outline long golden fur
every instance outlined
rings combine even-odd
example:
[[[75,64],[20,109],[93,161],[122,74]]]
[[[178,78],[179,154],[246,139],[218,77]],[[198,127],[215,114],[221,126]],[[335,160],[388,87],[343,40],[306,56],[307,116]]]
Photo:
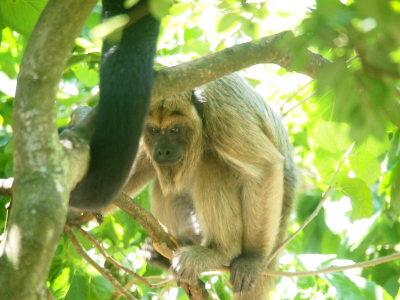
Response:
[[[171,265],[171,271],[178,280],[194,284],[202,271],[227,266],[231,267],[231,281],[235,299],[268,299],[268,292],[273,286],[273,278],[259,275],[266,258],[285,237],[295,192],[296,175],[292,154],[292,147],[286,131],[279,118],[259,94],[240,76],[233,74],[204,85],[193,92],[186,92],[152,103],[147,121],[140,153],[135,163],[131,176],[125,187],[125,191],[132,195],[138,192],[145,183],[154,178],[152,201],[152,212],[185,246],[177,250]],[[276,258],[269,267],[276,265]],[[172,152],[173,159],[166,158]]]

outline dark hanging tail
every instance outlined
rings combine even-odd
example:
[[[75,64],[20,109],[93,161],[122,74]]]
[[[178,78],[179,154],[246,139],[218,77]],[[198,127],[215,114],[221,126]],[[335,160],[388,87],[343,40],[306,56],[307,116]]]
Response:
[[[148,14],[123,30],[122,38],[119,43],[114,45],[104,41],[100,71],[100,94],[99,109],[95,131],[91,141],[90,148],[91,159],[88,173],[71,193],[70,206],[80,210],[99,211],[107,206],[121,190],[128,176],[137,152],[144,122],[147,116],[150,101],[154,75],[153,62],[155,56],[159,30],[159,21]],[[143,1],[127,11],[123,6],[125,0],[103,0],[103,19],[122,14],[126,14],[135,9],[143,9]]]

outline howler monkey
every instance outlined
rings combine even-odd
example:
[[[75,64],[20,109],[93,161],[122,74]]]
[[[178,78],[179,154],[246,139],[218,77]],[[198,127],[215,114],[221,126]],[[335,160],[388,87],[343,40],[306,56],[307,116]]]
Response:
[[[279,118],[259,94],[242,78],[234,74],[209,83],[192,92],[185,92],[151,104],[143,135],[143,144],[124,190],[133,196],[147,182],[153,178],[152,209],[155,216],[180,240],[189,240],[194,237],[193,243],[182,247],[177,250],[171,263],[171,271],[178,280],[194,285],[202,271],[227,266],[231,269],[230,279],[235,299],[257,300],[267,298],[269,289],[273,288],[273,278],[259,274],[267,257],[284,239],[295,193],[296,175],[292,154],[292,147],[286,131]],[[200,231],[204,240],[200,243],[196,239]],[[268,268],[276,266],[275,258]],[[201,230],[196,230],[197,219]],[[182,205],[182,199],[186,199],[187,205]]]
[[[137,150],[145,119],[147,115],[151,94],[154,73],[153,62],[156,50],[160,22],[148,14],[124,29],[120,41],[116,44],[111,43],[106,39],[103,44],[100,71],[100,97],[98,115],[94,134],[90,144],[90,161],[89,170],[84,178],[71,193],[70,206],[81,210],[100,211],[108,205],[121,190],[132,166]],[[124,8],[125,0],[103,0],[102,20],[106,20],[120,14],[128,14],[137,9],[143,9],[143,5],[148,5],[147,1],[143,1],[129,9]]]

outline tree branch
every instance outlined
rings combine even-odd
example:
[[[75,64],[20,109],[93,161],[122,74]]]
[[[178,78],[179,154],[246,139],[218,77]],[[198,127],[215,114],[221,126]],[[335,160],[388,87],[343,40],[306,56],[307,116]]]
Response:
[[[315,79],[324,66],[332,62],[320,55],[306,50],[295,53],[291,50],[294,46],[296,40],[292,31],[285,31],[280,33],[262,38],[258,41],[253,41],[234,46],[189,62],[183,63],[173,67],[166,68],[157,72],[153,87],[152,99],[160,99],[171,96],[180,92],[193,89],[208,82],[232,73],[257,64],[276,64],[290,71],[295,71],[309,76]],[[301,65],[297,62],[299,57],[303,60]]]
[[[400,259],[400,254],[394,254],[371,260],[365,262],[357,263],[351,265],[332,267],[322,268],[317,270],[298,272],[282,272],[270,270],[263,271],[262,274],[264,275],[282,277],[302,277],[313,276],[315,275],[329,273],[343,271],[358,268],[365,268],[371,266],[373,266],[387,262],[398,259]]]
[[[77,253],[81,256],[90,264],[103,276],[127,299],[132,300],[138,300],[130,294],[113,276],[110,271],[104,268],[103,268],[92,259],[86,252],[81,245],[72,231],[70,226],[69,225],[65,225],[65,231],[72,243],[75,248]]]
[[[149,234],[152,239],[154,248],[162,255],[170,259],[170,261],[173,257],[173,250],[180,247],[179,243],[155,217],[144,209],[125,193],[120,193],[120,194],[113,203],[126,212],[131,217],[144,227],[144,228]],[[181,286],[191,300],[199,300],[208,299],[208,293],[205,288],[205,284],[199,279],[196,285],[192,286],[185,284]]]
[[[92,235],[85,231],[80,227],[75,227],[83,236],[91,242],[94,246],[111,264],[117,268],[122,270],[127,273],[131,275],[135,278],[135,282],[138,283],[144,283],[147,287],[152,288],[157,288],[166,284],[170,282],[168,281],[160,285],[160,283],[156,284],[151,284],[146,278],[141,276],[129,269],[125,267],[118,262],[106,252],[94,238]]]
[[[13,188],[13,203],[10,212],[6,231],[0,249],[0,283],[1,297],[5,299],[41,299],[45,297],[46,284],[50,267],[66,218],[70,183],[67,177],[68,160],[59,141],[56,123],[56,101],[59,82],[78,35],[98,0],[77,1],[73,0],[49,0],[38,21],[27,45],[20,68],[13,112],[14,177]]]
[[[46,290],[46,295],[49,300],[57,300],[48,288]]]
[[[160,254],[169,259],[172,259],[173,257],[172,251],[179,247],[180,247],[179,243],[173,236],[169,234],[166,228],[150,213],[143,208],[130,197],[126,194],[122,192],[115,200],[114,203],[116,205],[127,213],[131,218],[135,219],[138,223],[142,225],[149,234],[152,239],[153,244],[155,248]]]

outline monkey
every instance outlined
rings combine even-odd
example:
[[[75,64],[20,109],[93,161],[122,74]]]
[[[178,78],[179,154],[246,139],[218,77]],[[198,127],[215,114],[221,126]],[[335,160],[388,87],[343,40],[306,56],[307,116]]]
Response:
[[[90,162],[88,172],[71,193],[69,204],[71,208],[82,211],[91,211],[100,212],[110,204],[121,190],[129,174],[138,149],[139,142],[149,107],[154,74],[153,65],[159,33],[160,21],[151,16],[148,12],[145,16],[124,28],[120,41],[115,44],[106,39],[103,43],[100,70],[100,96],[98,114],[94,132],[90,144]],[[124,8],[126,0],[103,0],[102,17],[103,21],[121,14],[128,14],[134,10],[142,10],[148,3],[144,0],[132,8]]]
[[[151,104],[143,135],[139,153],[124,189],[128,194],[133,195],[145,184],[152,180],[151,208],[154,215],[180,240],[193,240],[175,251],[169,268],[178,281],[195,285],[202,271],[229,266],[234,300],[268,299],[268,291],[274,287],[274,279],[260,274],[269,255],[285,238],[295,195],[297,176],[288,134],[279,117],[258,93],[240,75],[232,74],[206,84],[192,91],[187,91]],[[277,257],[267,267],[276,268]],[[197,220],[201,230],[196,231]],[[179,201],[186,199],[185,206]]]

